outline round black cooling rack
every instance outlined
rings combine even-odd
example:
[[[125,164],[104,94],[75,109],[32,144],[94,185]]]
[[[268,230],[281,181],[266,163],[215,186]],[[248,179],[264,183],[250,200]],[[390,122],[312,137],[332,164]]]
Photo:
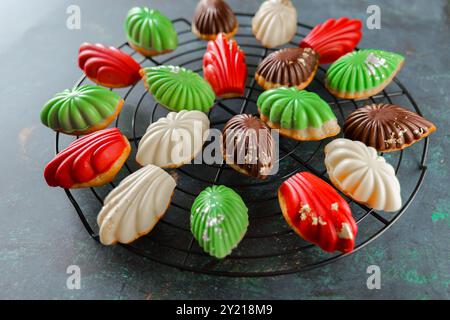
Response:
[[[323,148],[331,139],[314,142],[299,142],[279,136],[279,172],[263,181],[241,175],[224,164],[189,164],[169,172],[176,177],[177,185],[171,205],[163,218],[149,234],[128,245],[120,245],[134,253],[160,263],[183,270],[221,276],[246,277],[275,276],[300,272],[326,265],[351,254],[330,254],[303,240],[293,232],[284,220],[278,205],[277,190],[283,181],[297,172],[309,171],[329,182],[323,162],[324,157]],[[222,260],[211,257],[198,246],[190,231],[189,221],[191,204],[202,189],[214,184],[223,184],[233,188],[241,195],[249,209],[250,224],[246,236],[230,256]],[[106,186],[87,189],[65,191],[88,232],[95,240],[99,241],[96,217],[102,205],[104,197],[126,176],[139,168],[134,159],[138,143],[149,124],[170,112],[154,101],[141,82],[129,88],[116,90],[125,100],[125,105],[115,123],[128,138],[132,146],[132,153],[114,181]],[[396,213],[378,212],[355,202],[341,194],[350,204],[359,228],[354,253],[380,236],[402,216],[417,194],[425,177],[428,137],[403,151],[384,155],[389,163],[393,164],[402,187],[403,207]],[[242,113],[257,114],[256,100],[262,89],[258,87],[253,78],[258,63],[269,53],[275,50],[262,47],[253,37],[251,29],[251,14],[238,13],[239,29],[235,38],[245,52],[249,74],[245,95],[239,98],[227,99],[218,99],[209,113],[212,128],[221,129],[231,116]],[[320,66],[315,78],[307,89],[317,93],[328,102],[337,116],[341,126],[348,115],[355,109],[369,103],[396,103],[421,114],[417,104],[403,84],[397,78],[380,94],[361,101],[337,99],[326,91],[323,81],[326,69]],[[207,43],[191,33],[191,23],[185,19],[173,19],[179,38],[179,46],[173,53],[148,59],[141,57],[125,43],[120,48],[136,58],[143,67],[166,64],[182,66],[202,74],[202,59]],[[298,32],[288,46],[296,46],[312,27],[298,23]],[[70,137],[56,133],[56,154],[72,141]],[[75,86],[90,83],[86,77],[82,77]]]

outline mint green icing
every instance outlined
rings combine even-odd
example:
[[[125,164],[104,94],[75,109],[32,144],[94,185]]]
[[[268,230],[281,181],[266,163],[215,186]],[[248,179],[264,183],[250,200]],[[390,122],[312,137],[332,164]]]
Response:
[[[196,73],[190,70],[181,67],[171,66],[158,66],[143,69],[144,73],[143,77],[147,87],[156,100],[158,102],[165,106],[169,109],[174,111],[187,110],[197,110],[207,112],[214,104],[215,94],[208,82]]]
[[[212,256],[219,258],[223,258],[231,253],[232,249],[236,247],[243,237],[247,229],[249,223],[248,210],[241,197],[233,190],[225,186],[218,186],[214,185],[203,190],[194,201],[191,210],[191,231],[201,247]]]
[[[176,49],[178,42],[177,33],[171,21],[157,10],[150,9],[146,7],[135,7],[129,10],[125,23],[125,29],[127,38],[130,43],[138,46],[147,50],[163,51]]]
[[[404,57],[399,54],[380,50],[368,49],[350,52],[336,61],[329,67],[326,77],[327,86],[335,91],[351,94],[371,90],[386,83],[396,71],[400,64],[404,61]]]
[[[305,90],[299,90],[295,87],[281,87],[263,92],[258,98],[257,104],[261,114],[269,118],[269,121],[285,129],[302,130],[311,127],[318,128],[322,126],[325,122],[336,119],[336,117],[328,104],[316,94]]]
[[[99,86],[88,85],[84,85],[71,90],[67,89],[62,92],[57,94],[45,104],[41,112],[41,122],[48,127],[55,130],[70,134],[77,132],[86,130],[93,126],[100,124],[114,113],[119,104],[122,99],[117,93]]]

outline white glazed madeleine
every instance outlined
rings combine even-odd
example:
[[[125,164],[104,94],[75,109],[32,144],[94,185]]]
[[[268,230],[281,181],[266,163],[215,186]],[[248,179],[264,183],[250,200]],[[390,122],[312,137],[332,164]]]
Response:
[[[295,35],[297,28],[297,12],[290,0],[268,0],[263,2],[259,9],[253,18],[252,23],[252,30],[257,40],[259,40],[265,47],[270,48],[276,47],[284,44],[290,41]]]
[[[97,218],[97,222],[100,228],[99,233],[101,243],[105,245],[110,245],[118,242],[123,243],[129,243],[150,232],[164,214],[169,206],[176,184],[175,180],[166,172],[162,169],[153,165],[149,165],[142,168],[125,178],[117,187],[112,190],[104,200],[104,204]]]
[[[325,148],[325,163],[329,177],[333,184],[344,193],[356,201],[366,205],[377,210],[390,211],[396,211],[400,209],[402,204],[399,182],[395,174],[394,168],[386,162],[384,158],[378,155],[375,149],[360,142],[341,138],[331,141]]]
[[[205,113],[198,111],[189,111],[183,110],[179,112],[171,112],[166,116],[151,124],[147,129],[145,134],[140,141],[136,157],[136,161],[142,165],[152,164],[164,168],[175,168],[190,162],[202,149],[203,144],[207,137],[209,129],[209,119]]]

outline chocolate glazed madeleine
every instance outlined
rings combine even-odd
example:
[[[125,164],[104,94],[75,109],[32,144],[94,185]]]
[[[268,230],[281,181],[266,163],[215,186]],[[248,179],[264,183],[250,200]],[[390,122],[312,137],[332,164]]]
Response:
[[[258,66],[255,76],[255,80],[266,90],[273,88],[285,86],[295,86],[300,90],[308,86],[314,77],[317,70],[319,57],[317,53],[311,48],[285,48],[272,53],[263,60]]]
[[[344,127],[345,137],[353,140],[357,140],[362,142],[369,146],[373,147],[379,151],[386,152],[401,150],[424,138],[436,130],[435,125],[414,112],[403,108],[397,105],[385,104],[373,104],[358,109],[351,114],[345,122]]]
[[[273,166],[274,144],[270,129],[258,118],[254,116],[246,114],[241,114],[235,116],[228,121],[224,127],[222,136],[223,142],[223,154],[227,164],[238,172],[261,179],[265,179],[270,172]]]
[[[233,37],[236,32],[238,27],[238,23],[235,15],[227,3],[221,0],[201,0],[198,4],[194,16],[192,26],[192,32],[202,39],[209,40],[215,40],[217,34],[221,32],[226,34],[227,37]]]

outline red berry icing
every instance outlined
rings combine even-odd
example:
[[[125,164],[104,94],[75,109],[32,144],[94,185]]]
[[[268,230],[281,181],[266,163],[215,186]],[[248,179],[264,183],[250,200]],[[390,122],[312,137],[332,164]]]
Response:
[[[310,47],[320,54],[320,58],[319,62],[322,64],[332,63],[342,56],[353,51],[362,38],[362,24],[360,20],[356,19],[351,20],[345,17],[337,19],[328,19],[323,23],[318,25],[304,38],[300,44],[301,48]]]
[[[245,54],[239,47],[236,41],[232,39],[228,40],[226,36],[220,32],[215,41],[208,41],[207,50],[203,58],[203,65],[204,77],[211,85],[217,96],[242,96],[244,93],[247,76],[247,69],[245,61]]]
[[[115,88],[126,87],[134,84],[140,80],[139,69],[140,71],[140,66],[132,57],[118,49],[113,47],[109,47],[99,44],[93,44],[85,43],[80,46],[78,60],[79,67],[83,70],[86,76],[98,84],[108,87]]]
[[[119,129],[115,128],[102,130],[83,137],[74,141],[66,148],[55,156],[53,160],[46,165],[44,172],[44,176],[46,181],[49,186],[59,186],[65,188],[70,188],[77,184],[85,183],[108,171],[113,165],[122,155],[129,145]]]
[[[328,252],[338,251],[345,252],[349,252],[353,250],[357,231],[357,226],[352,216],[350,208],[347,202],[339,195],[335,189],[318,177],[308,172],[302,172],[293,176],[283,183],[279,189],[279,196],[283,199],[285,206],[283,210],[283,215],[292,228],[306,240],[316,244],[324,250]]]

